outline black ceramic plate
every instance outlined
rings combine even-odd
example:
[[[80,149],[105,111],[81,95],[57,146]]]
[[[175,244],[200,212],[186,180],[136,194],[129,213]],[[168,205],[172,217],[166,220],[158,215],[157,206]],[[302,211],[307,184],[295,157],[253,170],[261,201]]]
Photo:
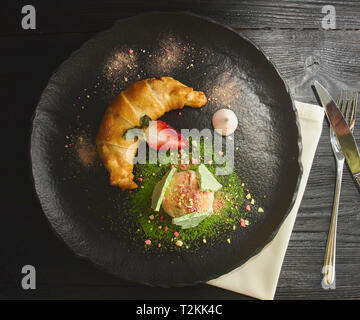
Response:
[[[299,128],[295,109],[287,88],[274,66],[255,45],[230,29],[208,20],[192,15],[177,13],[144,14],[119,21],[109,30],[98,35],[86,43],[58,68],[43,92],[35,114],[31,143],[32,166],[36,189],[44,211],[53,228],[78,255],[87,258],[103,269],[129,280],[153,285],[168,286],[188,285],[203,282],[221,275],[239,266],[263,248],[273,237],[293,205],[302,171],[299,160],[301,148]],[[108,185],[108,174],[98,159],[95,149],[95,136],[106,107],[114,96],[133,82],[144,78],[169,75],[191,87],[205,92],[209,100],[203,110],[184,108],[180,117],[176,110],[167,114],[162,118],[176,128],[211,128],[211,116],[219,108],[230,107],[238,116],[239,126],[235,134],[235,171],[256,201],[253,212],[249,213],[250,226],[217,232],[217,237],[204,243],[201,238],[189,248],[170,245],[159,248],[154,241],[151,246],[145,245],[146,236],[139,228],[137,217],[132,214],[128,199],[130,193]],[[255,208],[261,207],[265,212],[259,213]]]

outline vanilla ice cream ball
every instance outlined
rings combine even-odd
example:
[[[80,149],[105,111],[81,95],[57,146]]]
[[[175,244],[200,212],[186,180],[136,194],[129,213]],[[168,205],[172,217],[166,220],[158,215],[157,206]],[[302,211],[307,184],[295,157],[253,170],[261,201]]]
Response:
[[[214,113],[212,120],[213,128],[214,126],[215,131],[221,135],[226,136],[231,135],[236,129],[238,125],[238,120],[236,115],[232,110],[228,109],[220,109]]]

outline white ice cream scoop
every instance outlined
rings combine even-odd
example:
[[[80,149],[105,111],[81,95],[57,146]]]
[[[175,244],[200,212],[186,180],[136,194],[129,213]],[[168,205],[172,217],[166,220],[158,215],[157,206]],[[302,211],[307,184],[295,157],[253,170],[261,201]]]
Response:
[[[228,109],[221,109],[217,111],[216,111],[213,116],[212,121],[213,126],[216,132],[220,134],[220,135],[227,136],[233,133],[236,129],[238,125],[238,120],[236,115],[232,110]]]

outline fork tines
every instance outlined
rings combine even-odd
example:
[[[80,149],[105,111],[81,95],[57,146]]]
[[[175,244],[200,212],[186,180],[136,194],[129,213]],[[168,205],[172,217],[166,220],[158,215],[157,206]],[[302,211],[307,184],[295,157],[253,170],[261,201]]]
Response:
[[[351,130],[353,130],[355,124],[356,112],[358,101],[358,93],[348,92],[350,91],[344,91],[342,90],[336,102]]]

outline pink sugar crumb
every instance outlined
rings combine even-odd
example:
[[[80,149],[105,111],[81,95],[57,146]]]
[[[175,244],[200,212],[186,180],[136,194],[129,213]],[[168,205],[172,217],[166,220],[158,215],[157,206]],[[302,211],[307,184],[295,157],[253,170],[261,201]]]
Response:
[[[250,211],[251,209],[250,205],[247,205],[246,208],[247,211]]]
[[[240,221],[241,227],[246,227],[246,225],[245,220],[241,218]]]
[[[174,236],[177,237],[179,236],[179,232],[174,232]]]
[[[158,243],[158,247],[160,248],[161,247],[161,243]]]
[[[167,231],[168,229],[168,227],[166,225],[164,228],[164,231]]]
[[[180,117],[182,113],[180,112],[178,112],[178,114]]]
[[[138,182],[139,180],[140,182],[143,181],[143,178],[138,178]]]
[[[129,54],[133,54],[133,49],[129,49]]]
[[[145,240],[145,244],[148,245],[152,244],[151,243],[151,240]]]
[[[165,202],[166,200],[165,196],[164,198],[163,196],[162,202]]]

